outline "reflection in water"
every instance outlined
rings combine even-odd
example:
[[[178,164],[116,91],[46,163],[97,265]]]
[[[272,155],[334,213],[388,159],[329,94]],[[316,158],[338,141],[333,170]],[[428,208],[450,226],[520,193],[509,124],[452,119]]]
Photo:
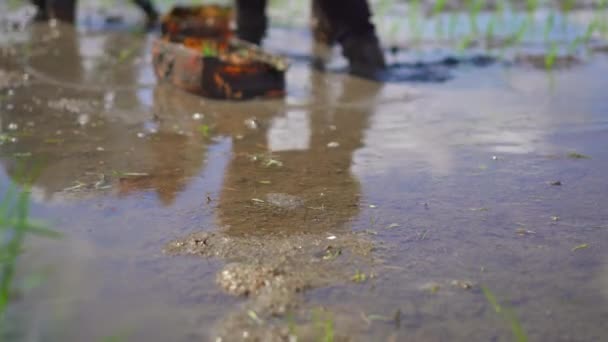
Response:
[[[261,123],[258,128],[233,142],[233,159],[225,173],[224,187],[220,196],[219,211],[220,225],[228,228],[230,232],[262,232],[268,230],[323,231],[335,227],[339,227],[358,213],[359,184],[350,172],[353,152],[361,146],[362,133],[367,126],[370,109],[365,106],[354,108],[340,108],[319,98],[320,106],[302,111],[288,111],[284,117],[270,118],[256,117]],[[373,82],[347,88],[338,103],[347,102],[363,96],[371,103],[380,86]],[[311,84],[320,87],[327,83],[317,74],[313,74]],[[295,196],[297,202],[290,210],[278,210],[282,206],[289,206],[290,196]],[[289,137],[284,145],[276,137],[281,134]],[[280,126],[282,120],[295,122],[289,126]],[[229,121],[241,123],[247,116],[240,120],[230,116]],[[272,194],[281,194],[286,196],[278,197]]]
[[[283,118],[250,111],[245,113],[217,117],[217,127],[225,127],[246,122],[249,130],[233,141],[232,159],[225,172],[224,181],[216,211],[218,215],[220,230],[209,233],[197,233],[168,245],[167,251],[171,253],[200,255],[220,258],[231,262],[218,273],[217,282],[229,294],[250,296],[250,300],[237,310],[220,320],[210,337],[220,337],[230,340],[241,336],[245,332],[254,338],[265,340],[287,337],[284,323],[258,325],[251,320],[251,310],[264,320],[274,317],[283,317],[297,306],[304,306],[298,293],[307,289],[349,281],[356,269],[369,266],[373,243],[362,235],[351,231],[348,223],[359,215],[360,185],[350,171],[354,151],[361,147],[362,135],[367,126],[375,95],[382,87],[375,83],[356,81],[349,87],[345,87],[337,102],[320,97],[318,106],[300,111],[288,111]],[[323,88],[327,83],[318,73],[312,73],[311,85]],[[363,100],[365,104],[356,107],[342,106],[354,99]],[[294,144],[291,137],[299,143]]]
[[[113,91],[111,87],[101,87],[96,91],[84,91],[74,87],[55,88],[46,84],[33,84],[30,92],[18,92],[13,100],[23,107],[3,115],[3,121],[14,123],[19,127],[17,142],[3,146],[5,156],[26,155],[41,168],[35,187],[48,198],[75,192],[97,191],[116,187],[119,195],[126,195],[134,191],[155,190],[164,205],[171,204],[177,194],[184,189],[189,179],[200,172],[205,156],[205,140],[192,123],[192,119],[171,107],[171,90],[155,90],[154,115],[137,108],[141,96],[137,90]],[[32,37],[44,40],[33,45],[39,45],[40,52],[34,51],[28,61],[31,69],[52,77],[58,82],[71,85],[104,83],[132,85],[137,83],[139,69],[132,66],[144,48],[141,39],[124,34],[112,34],[99,39],[80,38],[71,27],[59,27],[57,38],[46,41],[47,27],[33,26]],[[15,163],[7,161],[8,173],[15,177]],[[121,57],[118,47],[129,46],[128,57]],[[94,44],[101,44],[102,55],[92,53]],[[44,49],[51,49],[58,53],[49,55]]]

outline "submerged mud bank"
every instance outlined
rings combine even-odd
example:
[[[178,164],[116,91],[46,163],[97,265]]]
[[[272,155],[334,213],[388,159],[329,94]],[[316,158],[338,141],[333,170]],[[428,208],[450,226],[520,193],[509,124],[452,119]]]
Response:
[[[366,272],[373,275],[373,267],[380,264],[374,257],[377,243],[373,243],[364,233],[350,233],[341,231],[335,234],[314,234],[300,233],[289,235],[279,232],[262,236],[234,236],[224,233],[195,233],[183,239],[174,241],[166,246],[165,253],[172,255],[192,255],[208,258],[217,258],[227,263],[216,275],[216,284],[230,295],[243,297],[247,300],[235,311],[224,317],[219,318],[216,326],[212,330],[218,339],[229,341],[247,336],[255,341],[279,341],[288,340],[291,333],[288,320],[302,319],[310,308],[304,301],[306,291],[316,288],[327,286],[343,285],[354,282],[353,277],[359,272]],[[309,335],[319,332],[301,328],[302,333],[305,329]]]

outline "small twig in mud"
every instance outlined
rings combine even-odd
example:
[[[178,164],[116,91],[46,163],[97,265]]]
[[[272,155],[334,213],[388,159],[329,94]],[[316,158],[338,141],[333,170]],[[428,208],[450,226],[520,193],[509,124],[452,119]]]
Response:
[[[86,184],[82,182],[78,181],[76,181],[74,186],[68,187],[62,190],[68,192],[77,190],[82,188],[86,186]]]
[[[401,311],[399,308],[398,311],[397,309],[391,318],[391,316],[387,316],[375,314],[366,315],[364,312],[361,312],[361,316],[364,321],[370,326],[373,321],[390,322],[394,323],[397,328],[400,326],[401,322]]]

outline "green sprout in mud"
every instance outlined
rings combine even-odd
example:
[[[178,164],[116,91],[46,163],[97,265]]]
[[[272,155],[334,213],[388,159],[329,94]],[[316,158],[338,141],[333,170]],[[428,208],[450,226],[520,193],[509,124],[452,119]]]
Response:
[[[443,27],[443,21],[441,17],[440,19],[440,15],[444,10],[447,0],[437,0],[434,5],[432,11],[432,16],[436,18],[436,33],[438,37],[442,37],[444,28]]]
[[[24,241],[27,235],[34,234],[54,238],[60,237],[60,234],[45,227],[41,223],[31,220],[29,216],[30,196],[30,187],[31,181],[24,181],[24,189],[18,190],[16,184],[10,184],[8,188],[4,193],[0,202],[0,336],[2,336],[2,329],[9,325],[4,323],[6,319],[7,310],[16,290],[14,284],[17,269],[16,268],[18,259],[23,250]],[[40,283],[40,279],[36,280],[36,277],[31,277],[26,281],[25,286],[22,290],[34,287],[36,283]]]
[[[313,311],[313,322],[319,332],[319,336],[318,341],[325,342],[333,342],[335,337],[334,326],[334,322],[332,314],[321,309],[317,309]]]
[[[482,285],[482,291],[486,299],[493,309],[496,314],[500,315],[503,319],[509,323],[513,337],[513,340],[517,342],[527,342],[528,338],[522,326],[514,312],[509,308],[501,305],[494,294],[486,287]]]
[[[545,57],[545,66],[547,70],[552,70],[552,69],[554,65],[555,61],[558,51],[558,47],[556,43],[552,43],[550,49],[548,53]]]
[[[575,252],[582,249],[587,249],[589,246],[589,244],[585,243],[581,244],[580,244],[574,247],[573,247],[571,251],[574,252]]]
[[[210,129],[209,125],[203,124],[198,126],[198,130],[201,134],[202,136],[206,138],[209,137],[210,133]]]
[[[366,281],[368,277],[367,276],[367,275],[359,270],[356,270],[355,275],[351,278],[353,282],[358,283],[362,283]]]
[[[477,19],[480,11],[483,7],[485,3],[485,0],[467,0],[467,5],[469,14],[469,18],[471,27],[472,34],[477,35],[479,30],[478,25],[478,21]]]
[[[576,152],[571,152],[566,156],[571,159],[590,159],[591,157],[587,155]]]
[[[408,20],[410,24],[410,31],[414,41],[414,44],[419,43],[422,39],[422,34],[420,26],[421,24],[419,20],[420,10],[420,0],[412,0],[410,5],[408,9],[408,15],[409,19]]]

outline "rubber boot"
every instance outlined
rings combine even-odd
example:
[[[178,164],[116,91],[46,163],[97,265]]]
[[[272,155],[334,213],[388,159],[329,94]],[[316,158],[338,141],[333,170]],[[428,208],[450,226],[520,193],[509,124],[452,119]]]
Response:
[[[347,37],[341,42],[342,48],[342,53],[349,62],[350,73],[360,77],[377,80],[380,79],[380,75],[386,68],[385,58],[378,39],[374,33],[370,33],[362,35],[352,35]]]
[[[373,79],[378,79],[377,75],[386,69],[386,65],[383,53],[375,31],[375,27],[371,21],[371,12],[368,4],[366,0],[325,0],[319,2],[319,6],[331,24],[331,30],[333,38],[340,43],[344,57],[348,60],[351,73],[357,76]]]
[[[236,0],[237,28],[237,37],[241,39],[255,44],[260,45],[262,40],[265,36],[268,24],[268,20],[265,12],[267,1],[265,0]]]

